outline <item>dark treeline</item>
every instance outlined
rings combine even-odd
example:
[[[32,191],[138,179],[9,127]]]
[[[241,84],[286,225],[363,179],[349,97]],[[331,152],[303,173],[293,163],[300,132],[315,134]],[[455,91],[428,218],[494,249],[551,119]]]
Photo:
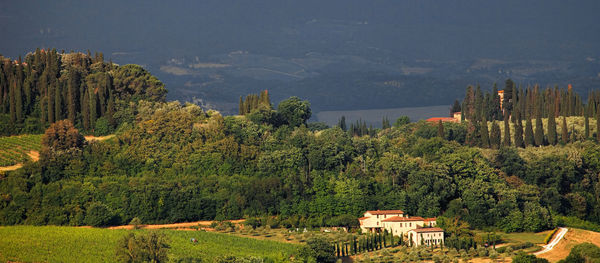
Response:
[[[589,122],[590,117],[597,119],[600,114],[600,92],[594,91],[587,95],[587,103],[583,102],[580,95],[575,93],[570,87],[565,90],[557,87],[542,89],[537,86],[522,88],[518,87],[512,80],[508,79],[503,90],[503,99],[498,92],[498,88],[494,85],[492,92],[482,92],[480,87],[475,88],[470,85],[467,89],[466,94],[461,107],[456,101],[452,109],[461,111],[463,120],[468,120],[466,143],[471,146],[477,146],[485,148],[498,148],[502,145],[507,146],[512,145],[518,147],[552,145],[559,143],[566,143],[572,140],[588,140],[591,136]],[[579,116],[585,118],[584,133],[576,137],[576,132],[573,127],[568,125],[566,117]],[[560,118],[560,135],[557,134],[557,118]],[[504,123],[504,132],[502,133],[497,122]],[[491,130],[487,127],[491,121]],[[600,132],[595,134],[600,139]]]
[[[93,56],[89,53],[58,53],[54,50],[37,50],[32,53],[27,54],[24,59],[13,60],[0,56],[0,122],[4,125],[0,126],[0,135],[7,135],[25,133],[42,133],[48,125],[60,120],[67,119],[83,132],[88,133],[105,134],[112,131],[123,121],[131,122],[132,113],[128,112],[129,102],[138,100],[165,101],[166,90],[161,82],[137,65],[118,66],[110,62],[105,62],[102,53],[97,53]]]

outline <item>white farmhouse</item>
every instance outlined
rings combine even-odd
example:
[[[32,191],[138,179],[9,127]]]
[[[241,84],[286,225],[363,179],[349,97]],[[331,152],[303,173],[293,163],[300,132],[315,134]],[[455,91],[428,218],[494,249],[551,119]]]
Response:
[[[431,246],[431,245],[438,246],[444,243],[444,233],[443,229],[435,227],[431,227],[429,228],[419,228],[408,231],[408,238],[413,240],[412,241],[413,246],[418,246],[422,245]]]
[[[377,210],[375,211],[367,211],[364,213],[364,217],[359,218],[360,227],[364,233],[369,232],[379,232],[384,230],[382,220],[393,217],[404,217],[404,212],[400,210]]]

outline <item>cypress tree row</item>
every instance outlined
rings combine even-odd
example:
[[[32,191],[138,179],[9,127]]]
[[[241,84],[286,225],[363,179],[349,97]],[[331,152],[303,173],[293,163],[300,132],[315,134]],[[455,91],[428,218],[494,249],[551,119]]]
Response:
[[[128,112],[129,102],[141,100],[154,101],[165,101],[166,95],[166,90],[161,82],[138,65],[115,66],[104,62],[102,54],[98,54],[94,57],[80,53],[59,54],[54,50],[37,50],[26,55],[24,61],[20,58],[16,61],[0,56],[0,118],[6,117],[11,120],[6,124],[5,128],[0,130],[0,135],[6,135],[24,133],[40,133],[49,125],[59,120],[68,119],[80,130],[87,133],[94,132],[94,123],[97,118],[104,118],[109,120],[110,130],[114,129],[121,121],[122,113],[116,120],[114,116],[117,111]]]

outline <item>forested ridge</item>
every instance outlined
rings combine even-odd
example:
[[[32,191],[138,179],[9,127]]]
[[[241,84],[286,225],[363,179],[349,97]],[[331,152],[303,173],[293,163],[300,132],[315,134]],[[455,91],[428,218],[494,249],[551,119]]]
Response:
[[[180,222],[207,219],[231,219],[269,215],[277,216],[282,225],[299,227],[357,224],[356,218],[366,210],[383,209],[402,209],[409,215],[431,217],[442,215],[462,220],[477,228],[495,228],[507,231],[538,231],[551,228],[558,224],[557,215],[564,215],[600,224],[600,148],[593,132],[554,145],[545,137],[538,147],[516,148],[514,144],[491,147],[475,143],[472,128],[483,119],[516,119],[517,110],[500,112],[503,117],[474,113],[470,93],[474,95],[473,105],[481,105],[482,92],[478,89],[468,93],[461,107],[467,118],[466,122],[433,124],[422,121],[412,123],[401,117],[392,126],[387,118],[383,129],[368,129],[362,125],[347,130],[342,119],[339,126],[331,127],[307,122],[311,115],[310,103],[294,96],[274,106],[266,92],[240,99],[240,115],[226,117],[213,110],[205,111],[197,105],[163,101],[146,89],[139,92],[124,92],[130,96],[126,109],[128,120],[122,121],[115,137],[106,141],[85,142],[80,134],[86,130],[84,118],[69,119],[68,114],[50,124],[47,118],[39,162],[25,164],[23,169],[0,175],[0,224],[105,225],[125,224],[136,216],[144,223]],[[122,97],[119,70],[137,68],[133,66],[113,67],[109,72],[113,84],[112,97]],[[570,121],[579,118],[575,116],[595,107],[575,100],[573,115],[565,111]],[[525,111],[526,118],[543,117]]]
[[[119,66],[110,62],[105,62],[102,53],[97,53],[93,56],[89,53],[59,53],[55,50],[42,50],[38,49],[34,52],[27,54],[24,59],[13,60],[0,56],[0,120],[3,124],[0,128],[0,135],[8,135],[24,133],[42,133],[50,124],[63,119],[68,119],[84,133],[107,134],[123,122],[132,121],[132,116],[128,110],[130,102],[142,99],[152,101],[165,101],[166,90],[161,82],[138,65]]]

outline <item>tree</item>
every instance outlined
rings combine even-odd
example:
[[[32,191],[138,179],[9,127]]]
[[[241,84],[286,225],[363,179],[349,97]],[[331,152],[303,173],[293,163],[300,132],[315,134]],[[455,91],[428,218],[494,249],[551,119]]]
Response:
[[[568,134],[566,118],[564,115],[562,119],[561,130],[561,140],[563,144],[567,144],[568,142],[569,137]]]
[[[558,141],[557,137],[556,126],[556,122],[554,112],[555,111],[551,110],[548,113],[548,136],[547,134],[548,139],[548,143],[551,145],[556,145]]]
[[[515,263],[548,263],[549,261],[543,258],[538,258],[534,255],[527,254],[523,252],[520,252],[520,253],[513,257],[512,262]]]
[[[453,117],[455,112],[461,112],[461,108],[460,103],[458,100],[455,100],[453,106],[451,108],[450,113],[450,117]]]
[[[57,152],[66,151],[70,149],[79,149],[84,146],[85,140],[84,138],[69,120],[63,120],[54,123],[47,129],[42,137],[42,152],[47,151]]]
[[[96,227],[101,226],[105,226],[110,225],[111,221],[113,217],[111,210],[105,205],[99,202],[94,202],[89,205],[86,211],[86,214],[84,222],[87,225]]]
[[[525,145],[528,146],[535,146],[534,134],[533,132],[532,121],[530,117],[528,118],[527,118],[525,130]]]
[[[545,145],[544,142],[544,133],[542,120],[540,116],[542,114],[538,114],[536,120],[536,126],[534,136],[535,144],[539,146]]]
[[[445,139],[444,132],[444,128],[443,124],[441,120],[440,121],[439,119],[438,124],[437,136],[443,139],[444,137]]]
[[[480,125],[480,146],[483,148],[489,148],[490,146],[490,142],[488,128],[487,121],[485,116],[484,115]]]
[[[116,254],[118,262],[151,262],[155,263],[168,262],[168,251],[170,248],[169,242],[167,238],[164,234],[153,231],[145,234],[136,235],[131,232],[118,241],[116,249]]]
[[[504,123],[503,146],[507,147],[511,145],[510,125],[510,123],[508,119],[509,118],[508,115],[505,115],[504,118]]]
[[[297,127],[303,124],[306,124],[306,121],[311,117],[311,113],[310,104],[308,101],[303,101],[296,97],[291,97],[283,101],[278,105],[278,113],[281,117],[284,122],[290,126]]]
[[[344,131],[347,131],[347,128],[345,116],[342,116],[339,121],[338,123],[338,127]]]
[[[589,118],[588,109],[590,107],[585,107],[584,110],[584,140],[588,140],[590,136]]]
[[[600,142],[600,107],[597,108],[596,119],[596,136],[597,142]]]
[[[307,240],[306,245],[301,248],[299,253],[299,257],[309,262],[336,262],[335,253],[335,249],[326,238],[322,237],[313,237]]]
[[[515,131],[514,134],[514,146],[517,147],[525,147],[523,139],[523,133],[522,122],[520,118],[519,118],[516,122],[514,126]],[[518,106],[517,108],[514,109],[518,109]]]
[[[491,148],[496,149],[500,148],[501,142],[501,133],[500,128],[497,122],[493,120],[492,124],[490,136],[490,144]]]
[[[410,123],[410,120],[408,116],[401,116],[395,121],[394,126],[395,127],[400,127],[402,126]],[[600,112],[599,110],[599,114],[600,116]]]

